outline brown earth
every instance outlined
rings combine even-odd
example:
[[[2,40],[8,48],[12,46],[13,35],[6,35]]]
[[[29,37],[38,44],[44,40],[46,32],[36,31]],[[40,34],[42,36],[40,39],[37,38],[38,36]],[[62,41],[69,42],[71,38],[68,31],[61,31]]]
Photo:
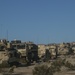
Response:
[[[0,74],[1,75],[32,75],[32,71],[36,65],[47,64],[49,65],[49,63],[43,63],[41,62],[40,64],[36,63],[33,65],[25,67],[18,67],[14,69],[14,73],[9,74],[9,73]],[[57,72],[53,75],[75,75],[75,71],[71,71],[70,69],[70,72],[67,68],[63,67],[62,67],[60,72]],[[72,63],[73,64],[75,64],[75,56],[66,56],[61,58],[66,58],[67,60],[68,61]]]

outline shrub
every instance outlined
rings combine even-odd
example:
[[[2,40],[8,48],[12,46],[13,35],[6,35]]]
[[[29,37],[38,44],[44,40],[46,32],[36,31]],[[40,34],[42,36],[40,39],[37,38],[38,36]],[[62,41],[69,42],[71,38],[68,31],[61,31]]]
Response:
[[[3,68],[8,68],[9,66],[7,62],[5,61],[1,63],[0,66],[0,72],[4,72],[6,70]]]
[[[71,64],[70,62],[66,61],[65,63],[65,67],[69,68],[71,70],[75,70],[75,65]]]
[[[56,61],[52,62],[51,66],[52,65],[56,67],[61,67],[65,64],[65,60],[67,59],[57,59],[59,60],[54,60]]]
[[[0,68],[5,68],[9,67],[9,64],[5,61],[0,64]]]
[[[33,71],[33,75],[53,75],[53,70],[52,72],[51,68],[46,65],[39,65],[41,66],[36,66]]]
[[[75,65],[73,65],[69,62],[65,60],[67,59],[57,59],[59,60],[54,60],[56,61],[52,62],[50,67],[49,67],[46,65],[44,65],[36,66],[33,71],[33,75],[52,75],[56,72],[57,72],[61,71],[61,67],[64,66],[70,69],[71,70],[75,70]]]
[[[15,68],[16,68],[16,66],[12,66],[9,70],[9,73],[13,73]]]
[[[44,65],[36,66],[33,71],[33,75],[52,75],[56,72],[62,71],[60,69],[62,65],[61,66],[62,62],[63,61],[57,60],[53,62],[52,63],[50,67],[49,67],[46,65]]]

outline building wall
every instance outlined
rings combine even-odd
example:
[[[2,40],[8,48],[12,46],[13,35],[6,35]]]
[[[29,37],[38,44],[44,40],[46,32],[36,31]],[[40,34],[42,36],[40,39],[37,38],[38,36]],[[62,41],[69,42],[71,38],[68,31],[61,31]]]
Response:
[[[40,57],[44,55],[45,54],[46,46],[43,44],[39,44],[38,47],[38,56]]]

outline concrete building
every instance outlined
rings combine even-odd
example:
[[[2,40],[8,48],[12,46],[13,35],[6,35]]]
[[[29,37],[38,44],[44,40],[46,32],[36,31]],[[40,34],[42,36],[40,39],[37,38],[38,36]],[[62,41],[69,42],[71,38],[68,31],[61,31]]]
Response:
[[[58,49],[57,51],[57,45],[55,44],[50,44],[46,46],[46,49],[48,49],[51,55],[51,57],[52,59],[57,57],[57,53]]]
[[[64,55],[68,54],[70,45],[69,43],[62,43],[58,45],[58,54],[60,55]]]
[[[38,44],[38,56],[40,57],[44,55],[45,54],[46,46],[45,44]]]

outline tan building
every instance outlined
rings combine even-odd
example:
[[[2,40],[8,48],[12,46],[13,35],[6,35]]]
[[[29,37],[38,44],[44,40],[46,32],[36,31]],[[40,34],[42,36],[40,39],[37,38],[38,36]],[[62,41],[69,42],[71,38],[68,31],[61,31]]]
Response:
[[[73,42],[72,44],[72,48],[74,51],[74,55],[75,53],[75,42]]]
[[[46,50],[50,50],[49,51],[51,58],[55,58],[57,54],[56,48],[57,49],[56,45],[52,44],[48,45],[40,44],[38,46],[38,56],[40,57],[44,55],[45,55]]]
[[[45,54],[46,46],[45,44],[38,44],[38,56],[40,57],[44,55]]]
[[[56,58],[57,54],[57,46],[53,44],[49,45],[48,46],[47,44],[46,49],[48,49],[51,55],[51,58]]]
[[[0,63],[4,62],[2,61],[7,61],[9,57],[8,56],[6,51],[5,50],[1,50],[0,48]]]
[[[60,45],[59,43],[58,50],[58,54],[61,55],[66,55],[69,51],[69,44],[65,43],[61,43]]]

